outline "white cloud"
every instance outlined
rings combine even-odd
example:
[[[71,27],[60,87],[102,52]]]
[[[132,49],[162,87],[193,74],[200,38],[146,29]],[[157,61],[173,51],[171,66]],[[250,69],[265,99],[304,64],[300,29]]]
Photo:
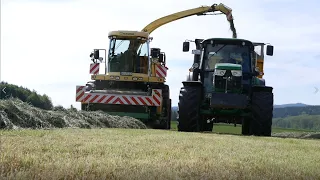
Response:
[[[1,79],[12,83],[22,85],[49,95],[53,100],[55,104],[67,105],[72,104],[79,108],[79,103],[74,102],[75,86],[84,83],[90,79],[88,72],[90,62],[89,55],[93,48],[108,48],[108,31],[123,29],[134,30],[140,30],[150,22],[162,16],[175,12],[204,5],[209,5],[213,2],[208,0],[198,1],[171,1],[167,0],[150,2],[143,0],[138,1],[120,0],[112,2],[97,0],[86,1],[82,0],[58,1],[37,1],[8,0],[2,1],[1,32]],[[320,45],[316,39],[319,35],[320,22],[316,22],[317,12],[312,12],[296,15],[297,11],[302,11],[301,6],[278,10],[272,1],[256,1],[252,0],[244,1],[227,0],[222,3],[232,8],[236,27],[239,37],[254,41],[269,42],[275,46],[275,56],[266,58],[265,69],[267,82],[280,89],[288,87],[297,87],[299,83],[291,83],[300,78],[300,74],[305,74],[318,68],[317,63],[312,67],[304,67],[294,61],[298,59],[308,61],[304,55],[318,52]],[[164,25],[152,33],[154,39],[152,46],[159,47],[166,52],[169,69],[168,83],[170,86],[173,103],[177,103],[179,90],[181,86],[181,81],[185,79],[193,60],[193,54],[182,52],[182,42],[186,39],[217,37],[231,37],[232,33],[229,29],[229,25],[224,14],[215,16],[196,16],[183,19]],[[316,77],[310,77],[299,81],[301,86],[305,86],[320,83]],[[307,102],[313,103],[317,98],[310,99],[306,96],[301,94]],[[282,102],[287,101],[285,97],[277,96],[277,101]],[[282,6],[287,1],[277,1]],[[280,94],[285,91],[275,91]]]

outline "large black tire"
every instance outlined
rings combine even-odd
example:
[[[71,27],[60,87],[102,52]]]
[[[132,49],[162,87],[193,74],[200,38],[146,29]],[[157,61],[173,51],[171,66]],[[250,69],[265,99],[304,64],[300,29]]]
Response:
[[[250,121],[251,119],[246,117],[242,119],[242,135],[250,135]]]
[[[200,122],[201,118],[200,113],[200,107],[202,96],[202,88],[199,84],[198,86],[197,84],[189,86],[187,85],[181,88],[179,96],[178,111],[178,131],[191,132],[197,132],[201,131],[201,123],[203,122]]]
[[[213,128],[213,122],[212,121],[209,123],[207,123],[205,119],[203,119],[204,131],[211,132],[212,132]]]
[[[83,111],[87,111],[88,109],[88,104],[81,104],[81,110]]]
[[[171,130],[169,129],[171,129],[171,124],[172,116],[171,118],[172,114],[172,104],[171,99],[169,99],[168,106],[168,120],[167,124],[168,122],[167,129]]]
[[[273,105],[274,99],[272,91],[272,87],[258,87],[260,88],[255,88],[253,89],[252,100],[252,119],[250,123],[250,135],[261,136],[271,136],[272,130],[273,107]]]
[[[155,124],[153,128],[158,129],[170,129],[171,127],[171,103],[170,94],[170,90],[168,85],[161,85],[163,99],[162,114],[160,117],[159,122],[160,120],[159,124]]]

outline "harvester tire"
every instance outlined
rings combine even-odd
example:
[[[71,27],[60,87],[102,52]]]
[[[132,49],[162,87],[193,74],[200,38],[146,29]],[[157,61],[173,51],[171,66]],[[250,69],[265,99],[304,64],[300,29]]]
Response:
[[[171,127],[171,121],[172,117],[171,119],[172,113],[172,103],[171,99],[169,99],[169,103],[168,114],[168,123],[167,121],[168,124],[167,129],[169,129],[170,131]]]
[[[250,135],[261,136],[271,136],[272,128],[273,108],[273,102],[274,100],[272,91],[272,87],[264,87],[253,91],[252,98],[252,120],[250,123]]]
[[[154,129],[170,129],[171,127],[171,103],[170,94],[170,90],[168,85],[163,85],[161,86],[163,99],[162,113],[159,120],[160,121],[159,123],[155,123],[153,126]]]
[[[202,87],[200,86],[187,86],[189,85],[182,87],[180,91],[178,107],[178,131],[191,132],[197,132],[201,131],[201,126],[199,125],[203,122],[200,122],[201,118],[200,113],[200,107],[202,92]]]
[[[86,111],[88,110],[88,104],[81,104],[81,110]]]
[[[164,88],[162,88],[163,99],[164,107],[166,107],[162,110],[164,110],[164,115],[165,121],[163,121],[162,128],[163,129],[170,129],[171,121],[171,103],[170,94],[170,90],[168,85],[164,85]]]

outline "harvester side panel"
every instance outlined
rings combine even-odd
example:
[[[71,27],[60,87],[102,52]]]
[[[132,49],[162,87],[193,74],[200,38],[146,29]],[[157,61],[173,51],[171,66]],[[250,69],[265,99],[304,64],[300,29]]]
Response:
[[[100,64],[98,63],[91,63],[90,66],[90,74],[98,74],[99,72],[99,68]]]
[[[76,102],[82,102],[85,96],[85,87],[87,86],[76,86]]]
[[[165,78],[167,76],[167,72],[168,68],[163,66],[159,64],[157,64],[156,67],[156,77]]]

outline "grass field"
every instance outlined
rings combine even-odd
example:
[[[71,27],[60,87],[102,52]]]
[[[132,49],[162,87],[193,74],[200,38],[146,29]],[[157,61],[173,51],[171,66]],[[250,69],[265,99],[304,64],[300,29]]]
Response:
[[[142,129],[68,129],[46,130],[27,130],[1,131],[0,173],[1,177],[7,179],[112,179],[320,179],[320,164],[320,143],[316,140],[311,140],[253,137],[247,137],[235,135],[196,133],[185,133],[173,131]]]

